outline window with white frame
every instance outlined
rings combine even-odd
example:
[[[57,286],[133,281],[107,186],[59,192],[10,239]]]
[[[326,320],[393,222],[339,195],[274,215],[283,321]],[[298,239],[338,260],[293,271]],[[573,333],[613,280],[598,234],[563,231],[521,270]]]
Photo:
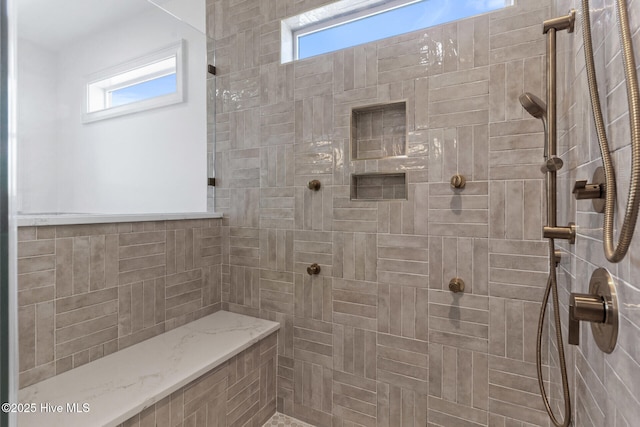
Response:
[[[381,39],[484,13],[512,5],[515,0],[387,0],[342,0],[282,21],[282,45],[281,58],[283,63],[306,58]]]
[[[128,62],[91,75],[86,84],[86,96],[83,120],[86,123],[119,116],[183,102],[184,98],[183,88],[185,77],[183,54],[183,41]]]

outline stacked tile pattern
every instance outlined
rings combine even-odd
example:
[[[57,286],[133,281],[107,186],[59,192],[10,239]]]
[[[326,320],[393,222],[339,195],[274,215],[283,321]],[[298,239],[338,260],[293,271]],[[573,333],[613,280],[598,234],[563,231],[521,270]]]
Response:
[[[574,34],[558,37],[559,129],[559,152],[566,165],[559,178],[559,221],[573,221],[579,226],[576,246],[563,246],[564,253],[559,280],[563,337],[567,336],[568,297],[570,292],[587,293],[592,272],[599,267],[606,267],[613,276],[617,287],[620,308],[618,344],[612,354],[604,354],[597,347],[588,325],[581,325],[580,347],[569,346],[567,353],[575,425],[587,427],[598,426],[634,426],[640,418],[640,381],[638,341],[640,337],[640,314],[637,307],[640,302],[640,232],[636,230],[627,256],[618,264],[609,263],[604,257],[602,238],[603,215],[594,212],[590,201],[577,201],[570,195],[575,180],[591,178],[595,169],[602,164],[594,127],[584,62],[581,1],[555,0],[552,6],[559,17],[572,7],[579,11]],[[615,2],[592,2],[590,11],[598,82],[617,180],[616,231],[620,229],[628,195],[631,161],[629,116],[616,17]],[[637,18],[640,2],[627,0],[632,34],[637,34],[640,23]],[[562,407],[559,384],[554,381],[552,391],[556,407]],[[553,372],[557,372],[557,358],[551,358]],[[640,45],[637,36],[633,40],[635,53]],[[555,352],[555,342],[551,339],[551,343]]]
[[[209,28],[218,74],[216,81],[216,207],[225,214],[222,230],[222,308],[280,322],[277,410],[317,426],[546,426],[550,425],[535,386],[535,322],[547,277],[546,244],[541,238],[543,185],[539,168],[543,152],[542,123],[526,114],[517,100],[522,91],[544,94],[544,42],[540,23],[551,16],[550,1],[518,1],[515,7],[290,63],[280,64],[280,20],[328,4],[328,0],[281,0],[254,1],[208,0]],[[350,148],[352,108],[399,102],[406,103],[406,157],[354,160]],[[405,172],[407,179],[407,200],[353,201],[349,198],[352,173]],[[449,293],[448,284],[452,277],[462,277],[468,286],[462,296]],[[456,172],[468,178],[464,190],[453,190],[448,182]],[[322,266],[320,276],[308,276],[305,267],[314,262]],[[312,178],[323,182],[318,193],[306,189]]]
[[[272,417],[276,409],[276,384],[277,334],[273,333],[218,367],[171,394],[118,426],[119,427],[161,427],[184,426],[220,427],[250,426],[259,427]]]
[[[18,254],[20,387],[27,386],[119,350],[216,311],[221,307],[221,220],[187,220],[178,221],[36,227],[20,227],[18,233]]]

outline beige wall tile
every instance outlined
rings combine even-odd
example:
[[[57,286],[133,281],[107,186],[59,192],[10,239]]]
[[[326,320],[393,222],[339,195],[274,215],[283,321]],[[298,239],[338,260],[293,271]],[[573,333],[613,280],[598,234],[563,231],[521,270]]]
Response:
[[[175,248],[175,231],[165,234],[165,222],[137,223],[135,232],[132,224],[88,226],[70,226],[46,227],[41,234],[42,240],[32,240],[33,235],[22,234],[30,239],[20,243],[21,261],[25,263],[24,272],[19,276],[20,303],[23,308],[20,323],[20,343],[26,365],[20,368],[22,387],[111,353],[123,347],[165,331],[165,320],[170,319],[173,327],[219,309],[221,298],[221,249],[219,221],[173,221],[168,224],[182,236],[184,252],[181,262],[181,269],[190,264],[192,269],[180,275],[173,274],[165,281],[165,262],[168,258],[169,239]],[[175,277],[189,275],[191,280],[176,281]],[[41,227],[35,227],[32,232],[37,233]],[[176,266],[174,254],[172,269]],[[174,305],[179,300],[184,303]]]

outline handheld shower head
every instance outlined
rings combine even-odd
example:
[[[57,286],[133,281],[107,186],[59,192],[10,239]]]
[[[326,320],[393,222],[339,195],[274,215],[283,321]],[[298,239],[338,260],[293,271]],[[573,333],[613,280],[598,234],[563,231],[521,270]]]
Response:
[[[546,110],[546,104],[536,96],[528,92],[526,92],[519,96],[519,101],[528,113],[535,118],[541,119],[545,120]]]
[[[544,158],[547,159],[549,151],[549,146],[548,136],[546,103],[534,95],[528,92],[524,92],[519,98],[520,103],[529,114],[535,118],[542,120],[545,135],[544,154]]]

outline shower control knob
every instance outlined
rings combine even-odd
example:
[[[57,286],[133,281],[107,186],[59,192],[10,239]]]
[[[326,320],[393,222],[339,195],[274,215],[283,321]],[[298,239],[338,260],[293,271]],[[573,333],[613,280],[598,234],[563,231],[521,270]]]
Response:
[[[604,323],[606,319],[606,301],[601,297],[596,295],[586,294],[571,293],[570,297],[569,314],[569,328],[568,343],[574,345],[579,345],[579,322],[584,321],[600,323]]]
[[[308,267],[307,268],[307,273],[310,275],[317,275],[320,273],[321,269],[321,267],[316,263],[314,263]]]
[[[594,173],[591,184],[586,180],[582,180],[576,181],[572,192],[577,200],[592,199],[593,207],[595,211],[600,213],[604,212],[606,189],[606,182],[603,167],[598,167]]]
[[[588,184],[586,180],[580,180],[576,181],[572,192],[577,200],[590,199],[597,198],[601,198],[603,193],[601,184]]]
[[[466,184],[466,180],[464,176],[459,174],[456,174],[451,178],[450,183],[453,188],[460,189],[464,188]]]
[[[569,305],[569,325],[568,344],[579,345],[580,341],[580,322],[590,322],[593,337],[598,347],[605,353],[611,353],[616,347],[618,331],[618,307],[617,294],[612,277],[605,268],[597,268],[592,275],[589,286],[589,294],[571,293]]]
[[[449,283],[449,290],[454,293],[460,293],[464,291],[465,287],[465,285],[464,281],[460,278],[455,278],[451,279]]]

